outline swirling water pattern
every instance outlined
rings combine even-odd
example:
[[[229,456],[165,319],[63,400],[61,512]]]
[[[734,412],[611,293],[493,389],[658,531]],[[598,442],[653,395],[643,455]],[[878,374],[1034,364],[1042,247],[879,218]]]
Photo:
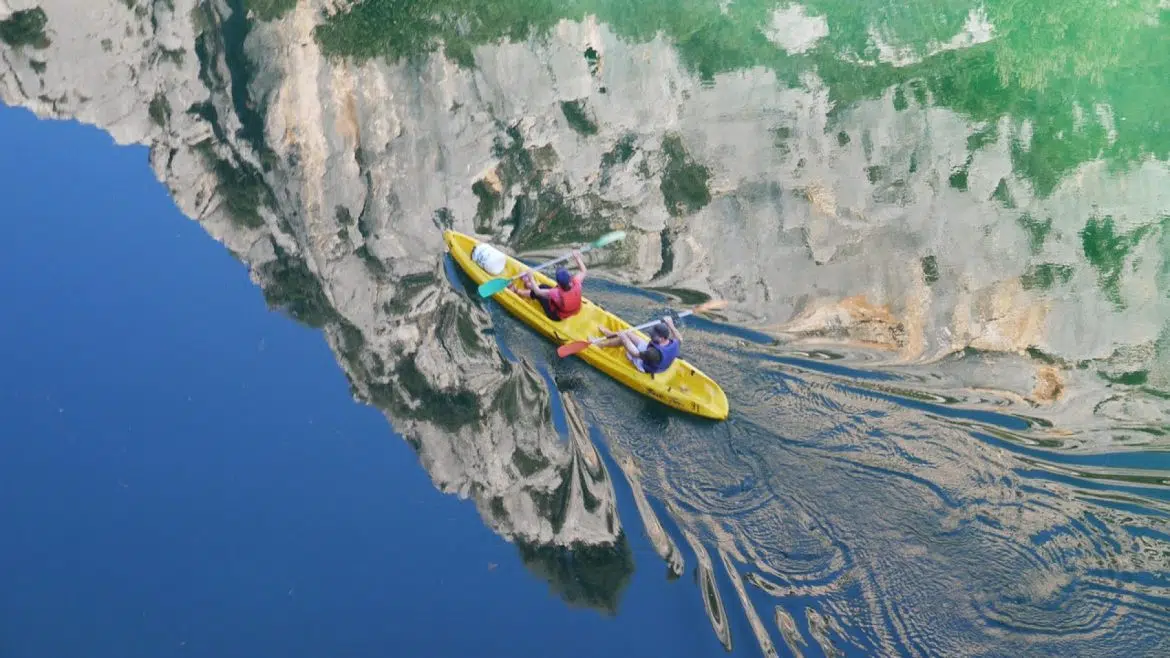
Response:
[[[684,554],[671,554],[693,570],[715,633],[728,649],[748,655],[906,655],[910,656],[1161,655],[1170,646],[1170,531],[1165,470],[1135,476],[1132,468],[1110,468],[1110,462],[1139,463],[1112,449],[1089,456],[1068,448],[1034,448],[1052,428],[1014,413],[1011,403],[982,392],[957,401],[952,391],[931,393],[924,380],[891,370],[824,368],[825,362],[772,345],[754,343],[701,320],[685,328],[687,355],[723,384],[734,403],[732,417],[716,425],[665,412],[575,362],[553,364],[564,376],[581,377],[570,396],[580,404],[628,479],[667,512]],[[630,318],[646,314],[646,303],[608,285],[595,296]]]

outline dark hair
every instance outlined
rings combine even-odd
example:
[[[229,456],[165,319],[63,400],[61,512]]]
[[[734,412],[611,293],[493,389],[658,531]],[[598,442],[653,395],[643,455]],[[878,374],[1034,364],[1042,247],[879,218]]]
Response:
[[[643,362],[652,367],[658,366],[662,360],[662,353],[655,345],[649,345],[646,349],[641,352],[639,356]]]
[[[656,324],[650,328],[650,333],[653,338],[661,338],[665,339],[670,337],[670,330],[663,324]]]

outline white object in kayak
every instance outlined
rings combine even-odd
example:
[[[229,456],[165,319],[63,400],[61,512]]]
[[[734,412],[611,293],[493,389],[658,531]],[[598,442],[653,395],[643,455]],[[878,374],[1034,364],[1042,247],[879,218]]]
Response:
[[[486,243],[480,243],[473,248],[471,256],[473,261],[480,267],[492,275],[497,275],[503,272],[506,265],[507,259],[503,253]]]

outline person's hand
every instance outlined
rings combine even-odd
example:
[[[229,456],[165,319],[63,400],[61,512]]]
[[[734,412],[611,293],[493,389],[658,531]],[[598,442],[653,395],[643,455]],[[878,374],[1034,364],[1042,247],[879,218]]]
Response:
[[[582,256],[581,252],[577,249],[573,249],[571,252],[572,256],[577,259],[580,259]]]
[[[669,328],[674,329],[674,322],[672,317],[670,316],[665,316],[663,320],[664,322]]]
[[[533,289],[537,286],[535,286],[533,274],[531,272],[527,272],[523,274],[522,278],[526,285],[529,289]]]

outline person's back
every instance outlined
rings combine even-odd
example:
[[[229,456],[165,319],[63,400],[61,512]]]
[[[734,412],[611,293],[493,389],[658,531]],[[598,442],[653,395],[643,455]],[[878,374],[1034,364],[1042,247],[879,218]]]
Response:
[[[550,289],[547,298],[550,307],[555,313],[555,319],[563,320],[573,316],[579,312],[581,307],[582,293],[581,276],[571,276],[563,267],[556,271],[557,287]],[[554,314],[550,313],[550,318]]]
[[[598,343],[598,347],[614,347],[622,345],[629,360],[639,371],[654,377],[655,374],[666,372],[679,356],[682,338],[672,320],[669,316],[660,323],[649,328],[650,340],[646,341],[633,334],[633,328],[614,333],[604,326],[598,326],[599,331],[608,338]]]
[[[580,270],[578,274],[572,275],[563,267],[557,268],[555,276],[557,286],[537,285],[530,271],[523,275],[525,287],[510,286],[511,290],[521,296],[536,299],[551,320],[560,321],[576,315],[582,306],[582,284],[587,274],[587,270],[579,252],[575,250],[571,253]]]
[[[655,325],[651,330],[652,341],[642,350],[641,356],[643,372],[652,375],[667,371],[675,359],[679,357],[681,342],[673,336],[672,326],[660,325]]]

